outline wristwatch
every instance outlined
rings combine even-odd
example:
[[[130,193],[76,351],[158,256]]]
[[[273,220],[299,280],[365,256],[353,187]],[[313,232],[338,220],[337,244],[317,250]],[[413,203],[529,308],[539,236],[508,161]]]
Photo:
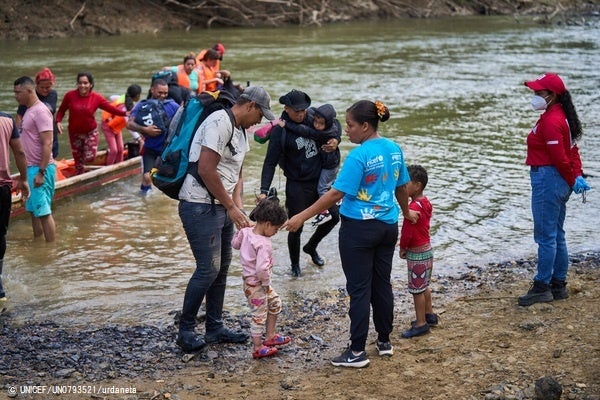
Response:
[[[45,176],[46,172],[46,169],[40,168],[38,171],[38,173],[42,175],[43,176]]]

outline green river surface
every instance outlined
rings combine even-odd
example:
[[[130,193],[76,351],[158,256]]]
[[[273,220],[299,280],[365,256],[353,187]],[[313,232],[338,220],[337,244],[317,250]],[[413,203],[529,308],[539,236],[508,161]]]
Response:
[[[585,131],[579,147],[591,190],[584,205],[580,196],[571,195],[566,222],[567,239],[571,253],[600,249],[600,150],[600,21],[594,20],[580,26],[548,26],[510,17],[479,17],[428,20],[406,20],[349,23],[307,28],[220,29],[180,31],[141,35],[0,42],[0,110],[13,113],[17,108],[12,92],[14,79],[22,75],[32,75],[46,65],[56,74],[59,100],[66,91],[75,88],[76,73],[85,69],[95,76],[95,90],[106,96],[123,93],[128,85],[135,82],[147,91],[152,73],[164,66],[180,64],[185,53],[223,42],[227,49],[223,63],[238,82],[264,86],[270,92],[275,113],[283,111],[278,98],[294,87],[310,94],[314,105],[333,103],[344,126],[344,110],[359,99],[383,100],[391,110],[391,120],[380,125],[380,133],[399,142],[409,163],[420,163],[428,169],[430,179],[426,192],[433,204],[432,241],[435,252],[434,276],[457,276],[466,271],[466,264],[481,264],[535,256],[530,201],[529,172],[525,163],[525,138],[538,117],[529,104],[531,93],[522,82],[549,70],[562,75],[572,95]],[[139,176],[109,185],[54,208],[58,240],[52,244],[33,240],[29,219],[11,221],[3,275],[12,317],[25,321],[50,319],[76,325],[103,323],[171,323],[170,311],[181,309],[185,287],[195,265],[177,213],[177,203],[156,191],[145,198],[138,194]],[[338,289],[346,284],[339,261],[336,228],[318,248],[329,263],[321,270],[302,258],[303,278],[291,279],[285,231],[274,236],[274,287],[282,296]],[[245,164],[245,200],[250,209],[258,185],[266,146],[254,142]],[[241,269],[235,251],[226,294],[226,308],[233,313],[247,311],[241,287]],[[406,280],[405,262],[396,256],[393,280]],[[71,156],[66,135],[61,138],[60,158]],[[282,172],[277,172],[273,183],[282,193],[285,184]],[[353,147],[346,139],[341,146],[344,154]],[[313,229],[306,225],[303,244]]]

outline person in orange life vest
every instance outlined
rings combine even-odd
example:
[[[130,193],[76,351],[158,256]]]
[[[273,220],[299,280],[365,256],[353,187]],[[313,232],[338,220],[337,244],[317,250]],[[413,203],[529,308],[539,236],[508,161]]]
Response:
[[[217,43],[211,48],[220,54],[220,58],[214,61],[215,64],[212,70],[216,71],[216,75],[223,80],[224,84],[217,84],[216,90],[224,90],[230,93],[236,98],[240,95],[244,88],[240,83],[233,82],[232,79],[231,74],[228,70],[222,69],[220,64],[223,59],[225,52],[225,48],[222,43]],[[196,59],[199,66],[202,60],[206,54],[208,50],[203,48],[199,53]]]
[[[56,116],[56,120],[58,125],[59,133],[63,132],[62,121],[67,111],[69,111],[68,127],[70,143],[75,165],[76,175],[85,172],[84,164],[88,161],[92,161],[96,156],[98,143],[98,133],[95,113],[98,108],[119,116],[124,116],[128,114],[124,111],[115,107],[105,98],[101,95],[93,91],[94,85],[94,79],[90,72],[80,72],[77,76],[77,89],[69,91],[64,96]]]
[[[223,84],[222,74],[216,68],[216,64],[221,58],[220,54],[215,49],[208,49],[197,67],[199,76],[200,86],[200,91],[216,91],[219,85]]]
[[[50,110],[53,116],[53,137],[52,154],[55,159],[58,155],[58,149],[59,145],[58,140],[58,128],[54,116],[56,112],[58,99],[57,92],[52,88],[55,84],[55,76],[49,68],[45,67],[37,73],[35,77],[36,93],[40,101],[42,101]],[[22,119],[27,107],[19,104],[15,120],[18,128],[20,129]]]
[[[111,165],[123,161],[123,156],[124,146],[122,134],[122,129],[126,127],[127,121],[126,117],[114,115],[106,111],[102,111],[102,122],[101,127],[107,143],[108,149],[108,153],[106,161],[106,165]],[[125,94],[116,97],[111,104],[120,109],[126,111],[131,111],[140,98],[141,94],[141,87],[136,84],[131,84],[128,88]]]
[[[214,68],[216,71],[220,71],[221,69],[220,63],[223,59],[226,50],[225,49],[224,45],[220,43],[216,43],[212,48],[212,49],[217,51],[218,52],[220,56],[218,60],[216,60]],[[199,65],[206,54],[208,50],[206,49],[202,49],[198,54],[196,58],[196,61],[198,65]]]
[[[164,67],[163,70],[171,70],[177,74],[178,85],[187,89],[192,93],[201,93],[199,74],[197,68],[196,57],[193,53],[189,53],[183,57],[183,64],[176,66],[168,67]]]

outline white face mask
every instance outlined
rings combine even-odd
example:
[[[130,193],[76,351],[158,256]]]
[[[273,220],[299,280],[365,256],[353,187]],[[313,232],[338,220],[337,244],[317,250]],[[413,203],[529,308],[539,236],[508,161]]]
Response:
[[[538,95],[534,95],[531,99],[531,104],[534,110],[541,111],[545,110],[547,106],[546,99],[547,98]]]

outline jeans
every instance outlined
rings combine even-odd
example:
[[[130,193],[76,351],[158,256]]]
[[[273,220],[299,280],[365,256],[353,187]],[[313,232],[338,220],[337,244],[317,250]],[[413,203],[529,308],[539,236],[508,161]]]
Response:
[[[331,169],[322,169],[319,178],[317,190],[319,197],[323,196],[331,187],[337,175],[339,167]]]
[[[346,286],[350,301],[349,313],[351,349],[355,351],[364,351],[367,340],[370,320],[370,309],[373,308],[373,322],[380,341],[389,341],[389,336],[393,328],[393,321],[394,301],[391,280],[391,274],[393,258],[398,238],[398,223],[389,224],[376,220],[356,220],[343,217],[339,232],[339,248],[342,267],[347,281]]]
[[[532,191],[531,205],[534,224],[534,240],[538,245],[538,260],[537,273],[533,280],[547,284],[553,279],[564,281],[566,279],[568,267],[568,253],[563,225],[565,220],[566,212],[566,205],[572,190],[554,166],[545,166],[531,169],[530,176]]]
[[[179,214],[192,251],[196,261],[196,268],[188,283],[184,299],[180,325],[180,331],[193,331],[196,325],[196,317],[203,300],[206,296],[206,319],[205,326],[206,332],[215,332],[223,327],[222,315],[228,270],[232,257],[232,249],[231,242],[234,231],[234,226],[223,206],[179,201]]]

